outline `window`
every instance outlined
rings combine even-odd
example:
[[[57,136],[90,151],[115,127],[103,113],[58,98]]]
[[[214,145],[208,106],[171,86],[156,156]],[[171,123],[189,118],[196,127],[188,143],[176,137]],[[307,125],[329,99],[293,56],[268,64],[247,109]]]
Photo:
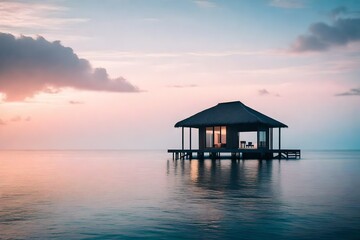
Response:
[[[206,127],[206,148],[218,147],[218,148],[227,146],[226,145],[226,126],[216,126],[212,127]]]
[[[207,127],[206,130],[206,148],[210,148],[213,147],[213,127]]]
[[[226,126],[221,126],[221,142],[222,144],[226,144]]]
[[[259,131],[259,147],[266,147],[266,131]]]

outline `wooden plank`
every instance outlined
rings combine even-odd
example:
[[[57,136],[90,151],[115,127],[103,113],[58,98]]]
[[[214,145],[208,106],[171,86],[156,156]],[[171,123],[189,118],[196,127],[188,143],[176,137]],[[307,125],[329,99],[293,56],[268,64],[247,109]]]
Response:
[[[279,158],[282,159],[301,159],[301,151],[298,149],[287,149],[275,150],[253,149],[225,149],[211,148],[209,149],[200,149],[202,150],[196,149],[169,149],[168,152],[175,154],[176,160],[179,155],[181,159],[186,158],[184,157],[192,158],[193,153],[196,153],[197,156],[203,157],[205,153],[211,156],[220,157],[222,153],[228,153],[235,156],[240,155],[244,156],[244,154],[249,156],[253,156],[255,158],[261,158],[263,157],[273,159]]]

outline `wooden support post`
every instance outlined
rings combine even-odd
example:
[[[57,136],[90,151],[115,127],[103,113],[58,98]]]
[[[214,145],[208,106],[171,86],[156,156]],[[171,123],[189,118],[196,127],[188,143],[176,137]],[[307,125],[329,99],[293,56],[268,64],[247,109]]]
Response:
[[[279,140],[278,151],[279,149],[278,154],[278,159],[280,160],[282,158],[281,147],[281,129],[279,126],[279,137],[278,135],[279,139],[277,140]]]
[[[279,126],[279,150],[281,150],[281,129]]]
[[[190,126],[189,131],[189,148],[191,151],[192,147],[192,130],[191,132],[192,128]]]
[[[182,150],[184,150],[184,127],[182,127]]]
[[[270,128],[268,128],[268,130],[267,128],[265,132],[266,134],[265,138],[266,140],[266,149],[270,149]]]

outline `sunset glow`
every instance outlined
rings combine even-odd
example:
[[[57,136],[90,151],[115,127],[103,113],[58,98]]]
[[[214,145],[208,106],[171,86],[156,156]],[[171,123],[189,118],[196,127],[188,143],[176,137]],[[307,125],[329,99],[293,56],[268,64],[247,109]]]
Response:
[[[312,149],[358,149],[360,145],[360,34],[360,1],[238,1],[196,0],[174,1],[163,0],[141,1],[89,1],[0,1],[0,82],[1,101],[0,106],[0,149],[163,149],[180,146],[181,132],[173,127],[177,121],[221,102],[240,101],[289,125],[283,132],[284,146]]]

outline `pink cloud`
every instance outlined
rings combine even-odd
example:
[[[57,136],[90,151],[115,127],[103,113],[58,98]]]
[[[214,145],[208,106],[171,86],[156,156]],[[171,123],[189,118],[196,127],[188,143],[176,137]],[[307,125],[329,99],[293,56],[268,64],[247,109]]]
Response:
[[[85,103],[81,101],[71,100],[67,103],[74,105],[83,104]]]
[[[16,116],[15,116],[6,120],[5,120],[2,118],[0,118],[0,125],[7,125],[9,123],[15,123],[20,122],[24,121],[22,122],[27,122],[31,121],[31,117],[30,116],[24,117],[22,117],[18,115]]]
[[[71,48],[62,46],[60,41],[50,42],[42,37],[35,39],[24,36],[17,38],[10,34],[0,33],[0,91],[6,95],[6,101],[21,101],[33,96],[39,92],[56,93],[63,88],[71,88],[83,90],[117,92],[139,92],[139,88],[133,85],[122,77],[114,78],[110,78],[105,68],[93,68],[87,60],[78,57]]]
[[[18,122],[22,120],[22,117],[18,116],[16,116],[12,118],[9,120],[12,122]]]

